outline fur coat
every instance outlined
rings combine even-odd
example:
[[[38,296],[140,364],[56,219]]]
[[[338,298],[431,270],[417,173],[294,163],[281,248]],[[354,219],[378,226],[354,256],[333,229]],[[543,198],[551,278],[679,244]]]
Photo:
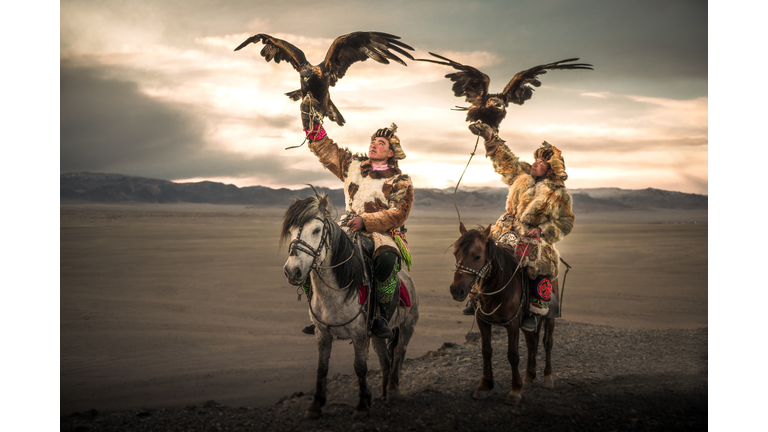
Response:
[[[373,258],[386,251],[391,251],[402,257],[400,251],[389,230],[398,229],[405,234],[404,224],[408,217],[413,204],[414,196],[413,186],[409,176],[401,172],[395,159],[391,157],[388,162],[388,170],[374,171],[370,159],[366,156],[359,154],[352,154],[348,149],[340,147],[327,136],[319,140],[310,142],[309,148],[318,158],[323,166],[344,182],[345,208],[347,215],[339,222],[344,228],[351,218],[359,216],[363,219],[365,227],[363,234],[369,235],[374,241],[376,249]]]
[[[559,254],[554,244],[572,231],[575,218],[572,208],[572,200],[564,185],[565,174],[564,166],[548,177],[536,179],[530,175],[531,164],[520,160],[502,141],[490,158],[495,171],[501,175],[503,181],[509,188],[505,211],[492,228],[492,236],[495,241],[505,232],[512,230],[520,236],[524,236],[531,228],[541,228],[541,256],[534,266],[528,268],[529,277],[534,278],[540,275],[546,276],[553,280],[558,277]]]

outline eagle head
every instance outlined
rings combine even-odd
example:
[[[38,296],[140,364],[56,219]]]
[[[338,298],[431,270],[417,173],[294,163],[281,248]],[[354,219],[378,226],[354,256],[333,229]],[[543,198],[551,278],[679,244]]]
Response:
[[[486,104],[486,108],[487,108],[499,111],[504,111],[505,109],[505,104],[503,99],[496,97],[491,97],[487,100]]]
[[[300,71],[300,76],[302,80],[306,83],[313,75],[313,71],[310,65],[306,64],[304,65],[303,65]]]

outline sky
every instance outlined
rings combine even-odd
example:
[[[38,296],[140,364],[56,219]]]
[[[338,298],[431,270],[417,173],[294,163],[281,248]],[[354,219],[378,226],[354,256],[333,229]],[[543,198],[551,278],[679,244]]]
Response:
[[[698,1],[555,0],[551,1],[338,1],[323,3],[312,1],[69,1],[60,2],[60,172],[104,172],[180,181],[212,180],[243,186],[303,188],[306,183],[339,189],[341,182],[321,166],[306,146],[285,150],[304,141],[298,104],[283,94],[299,87],[298,73],[287,63],[266,62],[259,54],[262,43],[234,52],[234,48],[251,35],[264,33],[289,41],[304,51],[310,63],[319,64],[334,38],[355,31],[381,31],[399,36],[412,48],[414,58],[431,58],[429,51],[478,68],[491,78],[490,92],[500,92],[515,73],[533,66],[574,57],[593,65],[595,70],[553,71],[541,76],[542,85],[523,106],[511,104],[499,134],[522,160],[532,161],[532,152],[545,140],[561,149],[567,166],[569,188],[617,187],[627,189],[655,188],[708,195],[708,4]],[[400,168],[412,177],[415,187],[454,188],[475,147],[476,137],[469,132],[464,113],[450,109],[467,104],[451,92],[450,67],[405,59],[407,66],[369,61],[354,63],[330,94],[347,121],[343,128],[326,120],[327,135],[354,152],[366,152],[369,138],[374,130],[396,122],[406,157]],[[460,185],[503,187],[480,145]]]

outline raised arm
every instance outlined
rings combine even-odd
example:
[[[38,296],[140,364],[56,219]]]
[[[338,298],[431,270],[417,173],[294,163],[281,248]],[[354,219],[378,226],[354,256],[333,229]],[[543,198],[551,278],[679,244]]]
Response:
[[[300,107],[303,128],[309,142],[308,146],[312,153],[316,155],[324,167],[330,171],[341,180],[345,182],[347,172],[352,158],[352,154],[348,149],[340,147],[331,139],[327,135],[322,125],[322,118],[319,114],[318,109],[321,104],[308,93],[303,100]]]
[[[506,185],[511,185],[520,174],[530,174],[530,164],[526,162],[521,162],[518,158],[498,135],[494,133],[490,126],[482,123],[473,123],[469,125],[469,130],[476,135],[483,137],[485,141],[486,157],[490,158],[492,162],[494,170],[502,176],[502,180]]]

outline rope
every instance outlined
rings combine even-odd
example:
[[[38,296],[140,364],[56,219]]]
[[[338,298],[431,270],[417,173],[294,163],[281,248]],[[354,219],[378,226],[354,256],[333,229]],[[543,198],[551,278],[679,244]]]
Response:
[[[460,183],[467,169],[472,158],[475,154],[479,141],[479,136],[478,134],[474,149],[473,150],[462,174],[455,188],[454,195],[454,203],[457,213],[459,221],[461,222],[460,214],[456,203],[456,194]]]

